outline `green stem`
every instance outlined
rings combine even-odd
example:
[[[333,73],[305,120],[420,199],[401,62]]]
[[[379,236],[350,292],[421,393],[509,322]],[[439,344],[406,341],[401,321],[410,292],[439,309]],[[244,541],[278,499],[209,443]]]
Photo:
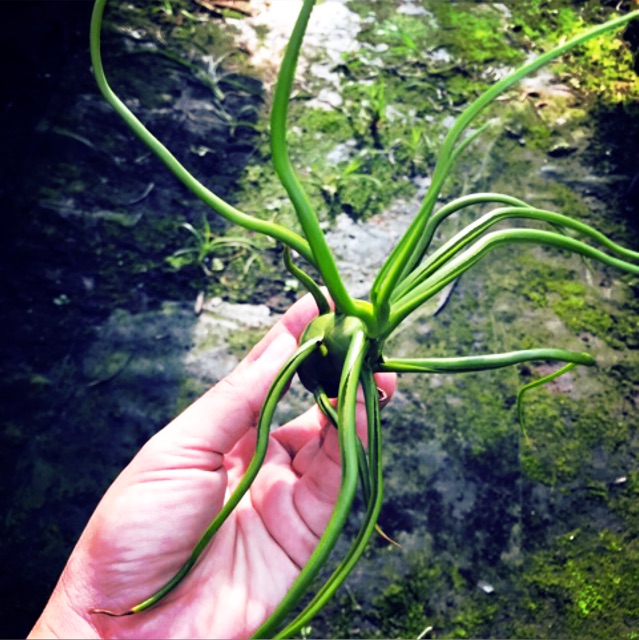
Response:
[[[517,198],[504,194],[488,192],[481,192],[460,197],[443,206],[430,217],[423,232],[421,247],[420,263],[428,249],[438,227],[451,215],[463,209],[477,204],[500,203],[514,207],[528,208],[528,204]],[[415,277],[415,270],[405,277],[393,291],[390,299],[393,303],[412,287]]]
[[[327,559],[345,525],[351,510],[358,483],[358,472],[356,415],[357,389],[364,359],[366,355],[368,346],[364,331],[354,332],[345,360],[339,387],[338,432],[341,461],[341,486],[335,507],[326,528],[308,561],[282,600],[270,616],[255,632],[254,638],[263,638],[272,635],[287,614],[305,592]]]
[[[192,193],[232,223],[242,226],[250,230],[270,236],[295,250],[312,264],[315,264],[315,259],[308,242],[295,233],[280,225],[248,215],[237,209],[216,195],[195,178],[145,126],[116,95],[108,84],[104,71],[101,55],[101,30],[104,10],[107,0],[96,0],[92,15],[90,34],[90,50],[94,74],[100,90],[105,98],[133,132],[168,168]]]
[[[568,372],[575,367],[578,363],[570,362],[558,370],[542,378],[527,384],[520,388],[517,395],[517,410],[520,426],[527,441],[528,439],[525,428],[523,405],[523,398],[525,393],[535,388],[546,384]]]
[[[521,200],[498,194],[478,194],[460,198],[444,206],[437,213],[433,214],[435,203],[435,199],[421,206],[420,212],[424,217],[426,224],[420,236],[419,241],[412,253],[413,259],[407,260],[397,280],[400,285],[411,272],[414,267],[421,262],[429,246],[436,228],[441,221],[453,212],[462,208],[456,203],[467,198],[475,201],[472,203],[486,202],[485,196],[492,195],[496,196],[498,201],[507,202],[515,206],[526,206]],[[444,175],[448,175],[457,160],[471,143],[476,140],[492,122],[487,122],[466,138],[457,146],[449,159]],[[390,297],[392,298],[396,289],[392,290]],[[436,192],[438,199],[441,188]]]
[[[294,264],[288,247],[284,247],[283,260],[286,268],[307,290],[313,297],[318,307],[320,315],[330,313],[331,309],[327,300],[318,284],[307,274],[301,269]]]
[[[368,505],[370,493],[370,477],[368,463],[364,446],[360,438],[358,436],[357,447],[357,453],[360,481],[364,502]],[[316,389],[314,393],[316,403],[322,412],[330,421],[335,428],[338,429],[338,415],[331,403],[326,392],[321,389]]]
[[[484,355],[461,357],[437,358],[384,358],[376,370],[387,372],[457,373],[481,371],[506,367],[537,360],[553,360],[572,363],[587,366],[594,366],[595,360],[587,353],[547,348],[542,348]]]
[[[604,264],[635,274],[639,274],[639,266],[608,255],[578,240],[547,231],[527,229],[509,229],[488,234],[476,241],[474,245],[462,253],[455,256],[436,273],[416,287],[393,307],[386,336],[390,335],[405,318],[427,300],[440,291],[448,284],[460,276],[493,249],[503,245],[517,243],[534,243],[553,246],[571,251],[599,261]]]
[[[333,426],[337,429],[338,425],[338,416],[337,412],[331,403],[330,399],[324,390],[318,387],[313,393],[317,406],[329,420]]]
[[[348,553],[323,586],[299,615],[275,637],[279,638],[285,638],[294,636],[315,616],[334,594],[348,576],[358,561],[365,549],[375,529],[383,498],[383,480],[381,462],[381,427],[379,398],[372,371],[366,367],[362,373],[361,380],[365,396],[368,429],[370,470],[370,496],[366,501],[367,507],[362,526]]]
[[[504,220],[514,218],[531,219],[549,224],[557,228],[569,228],[598,242],[611,251],[630,261],[639,261],[639,252],[628,249],[610,240],[607,236],[586,224],[561,214],[546,210],[517,205],[513,207],[507,207],[496,209],[472,223],[448,241],[429,257],[428,261],[412,272],[410,276],[399,285],[395,292],[398,302],[413,289],[432,275],[444,264],[457,253],[491,227]]]
[[[420,242],[424,229],[436,203],[444,183],[452,167],[452,162],[456,157],[456,145],[463,133],[476,117],[501,94],[528,75],[577,46],[596,36],[623,25],[639,16],[639,9],[597,26],[581,34],[533,60],[493,85],[464,110],[448,133],[443,143],[433,175],[431,184],[419,212],[398,244],[385,262],[374,283],[371,293],[371,299],[375,308],[383,306],[389,299],[402,274],[410,273],[421,257]]]
[[[316,266],[338,309],[347,315],[353,315],[360,318],[367,324],[372,324],[373,319],[368,307],[360,304],[349,295],[340,277],[334,258],[319,224],[317,216],[303,187],[292,166],[288,152],[287,139],[287,122],[289,102],[300,49],[315,0],[305,0],[288,43],[281,66],[275,91],[271,115],[271,147],[274,167],[294,206],[299,220],[314,257],[313,262]]]

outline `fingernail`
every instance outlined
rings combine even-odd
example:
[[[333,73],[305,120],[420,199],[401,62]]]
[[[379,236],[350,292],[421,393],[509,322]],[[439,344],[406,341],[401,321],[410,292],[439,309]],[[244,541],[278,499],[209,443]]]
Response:
[[[378,387],[377,389],[380,407],[380,408],[384,408],[389,402],[390,400],[390,396],[382,389]]]

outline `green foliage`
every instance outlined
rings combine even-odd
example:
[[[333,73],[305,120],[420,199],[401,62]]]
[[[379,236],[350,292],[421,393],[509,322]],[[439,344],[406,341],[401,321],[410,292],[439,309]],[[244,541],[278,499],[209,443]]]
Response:
[[[348,83],[344,88],[345,103],[344,108],[352,130],[356,137],[362,142],[370,142],[376,150],[383,148],[382,135],[382,130],[385,126],[387,106],[387,95],[383,76],[381,76],[370,84],[356,83]]]
[[[382,189],[382,183],[372,175],[358,172],[364,165],[364,158],[356,158],[348,162],[340,163],[328,171],[321,173],[322,169],[318,168],[311,171],[311,178],[314,184],[318,189],[328,209],[328,213],[333,217],[341,212],[346,212],[356,218],[365,219],[379,210],[381,200],[377,195]]]
[[[371,120],[366,116],[355,118],[347,100],[344,107],[337,110],[304,108],[299,114],[295,110],[296,122],[303,134],[295,137],[295,156],[303,159],[308,172],[304,177],[314,204],[329,219],[340,213],[346,213],[355,219],[366,219],[377,213],[398,197],[410,195],[415,189],[409,179],[414,170],[408,167],[422,166],[422,158],[427,156],[424,139],[421,135],[410,150],[404,146],[405,135],[396,135],[401,125],[378,119],[376,128],[371,129]],[[365,101],[376,91],[372,84],[356,94]],[[379,144],[384,148],[375,149],[373,143],[373,129]],[[361,101],[353,99],[363,109],[368,109]],[[327,161],[334,153],[338,158],[334,161]],[[397,136],[394,142],[386,142],[392,136]],[[353,84],[348,86],[354,88],[359,85]]]
[[[610,33],[597,40],[587,43],[580,54],[571,56],[578,63],[580,72],[573,83],[576,88],[588,94],[597,95],[600,101],[613,104],[636,102],[639,98],[639,76],[635,73],[633,56],[628,45],[616,34]],[[581,21],[575,21],[574,25],[566,25],[564,32],[568,38],[582,28]]]
[[[406,130],[401,132],[392,145],[392,159],[401,166],[406,166],[407,175],[412,177],[421,175],[433,158],[433,145],[432,141],[424,127],[417,125],[406,127]]]
[[[383,21],[373,34],[374,42],[380,45],[385,56],[394,57],[403,60],[412,57],[415,61],[421,55],[425,55],[432,49],[432,39],[436,32],[433,23],[427,19],[415,20],[412,16],[397,14],[391,18]]]
[[[561,68],[573,87],[586,95],[596,95],[599,102],[613,104],[630,104],[639,100],[639,76],[635,73],[633,55],[628,45],[618,33],[611,32],[587,43],[577,51],[568,54]],[[572,37],[581,30],[595,17],[602,20],[602,13],[607,20],[617,15],[609,9],[605,10],[599,2],[586,2],[579,8],[560,2],[552,2],[548,0],[536,0],[532,2],[519,3],[513,8],[515,12],[515,23],[522,33],[539,47],[548,48],[554,46],[563,39]]]
[[[206,217],[203,217],[202,228],[198,229],[189,223],[182,223],[182,227],[191,234],[194,246],[179,249],[166,259],[167,263],[174,269],[178,270],[191,265],[198,266],[207,276],[211,276],[216,272],[223,271],[228,262],[240,259],[243,261],[243,269],[246,274],[255,260],[260,260],[259,252],[259,246],[255,241],[240,237],[221,236],[214,234]]]

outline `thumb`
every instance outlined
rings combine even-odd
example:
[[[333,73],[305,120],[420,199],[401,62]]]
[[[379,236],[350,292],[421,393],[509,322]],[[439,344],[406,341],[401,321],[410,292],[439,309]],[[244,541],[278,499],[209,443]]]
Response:
[[[227,453],[250,427],[256,426],[258,418],[269,388],[279,371],[294,352],[299,338],[307,324],[317,315],[317,307],[311,295],[306,295],[295,303],[269,332],[251,351],[235,370],[188,408],[160,433],[177,440],[182,444],[223,454]]]
[[[251,361],[246,361],[208,391],[159,433],[171,440],[173,446],[202,449],[212,453],[227,454],[250,427],[255,427],[269,388],[280,370],[296,349],[297,344],[296,339],[291,333],[283,332],[276,336],[259,356]]]

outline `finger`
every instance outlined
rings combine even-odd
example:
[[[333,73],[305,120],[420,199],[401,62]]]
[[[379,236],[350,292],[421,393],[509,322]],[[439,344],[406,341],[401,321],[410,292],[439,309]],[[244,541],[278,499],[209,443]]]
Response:
[[[237,368],[240,370],[257,360],[269,346],[273,340],[277,339],[282,333],[287,332],[294,336],[298,340],[309,323],[318,313],[318,308],[312,296],[308,293],[287,310],[280,320],[267,334],[247,355]]]
[[[324,421],[326,425],[321,432],[321,436],[316,442],[308,441],[294,458],[292,466],[300,478],[294,489],[293,503],[300,516],[315,535],[321,535],[329,519],[338,496],[342,478],[341,455],[337,430]],[[368,440],[368,423],[363,391],[359,388],[355,408],[357,432],[365,447]],[[376,381],[381,397],[390,398],[395,391],[396,376],[377,376]]]
[[[260,479],[253,487],[251,494],[252,503],[259,513],[270,535],[299,567],[305,564],[325,529],[334,508],[341,482],[341,464],[336,431],[319,410],[315,408],[274,433],[273,438],[279,444],[270,448]],[[358,402],[357,411],[359,432],[365,425],[365,407]],[[287,450],[293,442],[301,446],[292,461]]]
[[[304,524],[296,530],[308,530],[312,535],[310,540],[316,540],[322,534],[333,510],[341,482],[341,464],[337,432],[318,409],[314,409],[289,425],[275,432],[273,436],[289,454],[293,443],[300,447],[288,465],[290,477],[287,484],[279,477],[280,487],[288,486],[286,492],[290,497],[288,501],[279,500],[274,502],[272,492],[265,492],[264,501],[264,513],[270,516],[268,524],[274,538],[282,544],[286,544],[287,531],[278,524],[283,521],[280,509],[286,509],[295,515],[294,521]],[[358,429],[361,433],[365,428],[365,408],[358,404]],[[305,535],[301,540],[306,540],[305,548],[309,549],[309,541]],[[307,424],[302,423],[304,418],[308,420]]]
[[[295,418],[282,427],[273,432],[272,437],[284,447],[292,460],[299,457],[304,446],[311,440],[315,440],[313,446],[317,448],[317,441],[318,435],[322,428],[326,426],[327,420],[318,407],[314,406],[306,412]],[[396,390],[397,375],[393,373],[374,374],[380,398],[380,404],[382,408],[389,403]],[[366,425],[364,416],[358,422],[359,434],[365,444],[367,441]],[[359,387],[357,397],[358,406],[363,406],[364,402],[363,390]],[[303,472],[302,467],[298,468],[299,473]],[[296,462],[299,466],[301,457]]]
[[[380,407],[383,408],[390,402],[396,390],[397,380],[397,375],[394,373],[378,373],[374,376],[379,395],[380,403]]]
[[[192,454],[199,460],[203,454],[217,455],[217,460],[210,459],[209,466],[220,463],[219,456],[226,454],[257,421],[269,388],[278,373],[295,350],[300,336],[304,329],[317,313],[317,307],[312,297],[308,294],[294,304],[268,333],[249,353],[238,367],[189,407],[155,437],[153,445],[180,451],[181,455]]]

